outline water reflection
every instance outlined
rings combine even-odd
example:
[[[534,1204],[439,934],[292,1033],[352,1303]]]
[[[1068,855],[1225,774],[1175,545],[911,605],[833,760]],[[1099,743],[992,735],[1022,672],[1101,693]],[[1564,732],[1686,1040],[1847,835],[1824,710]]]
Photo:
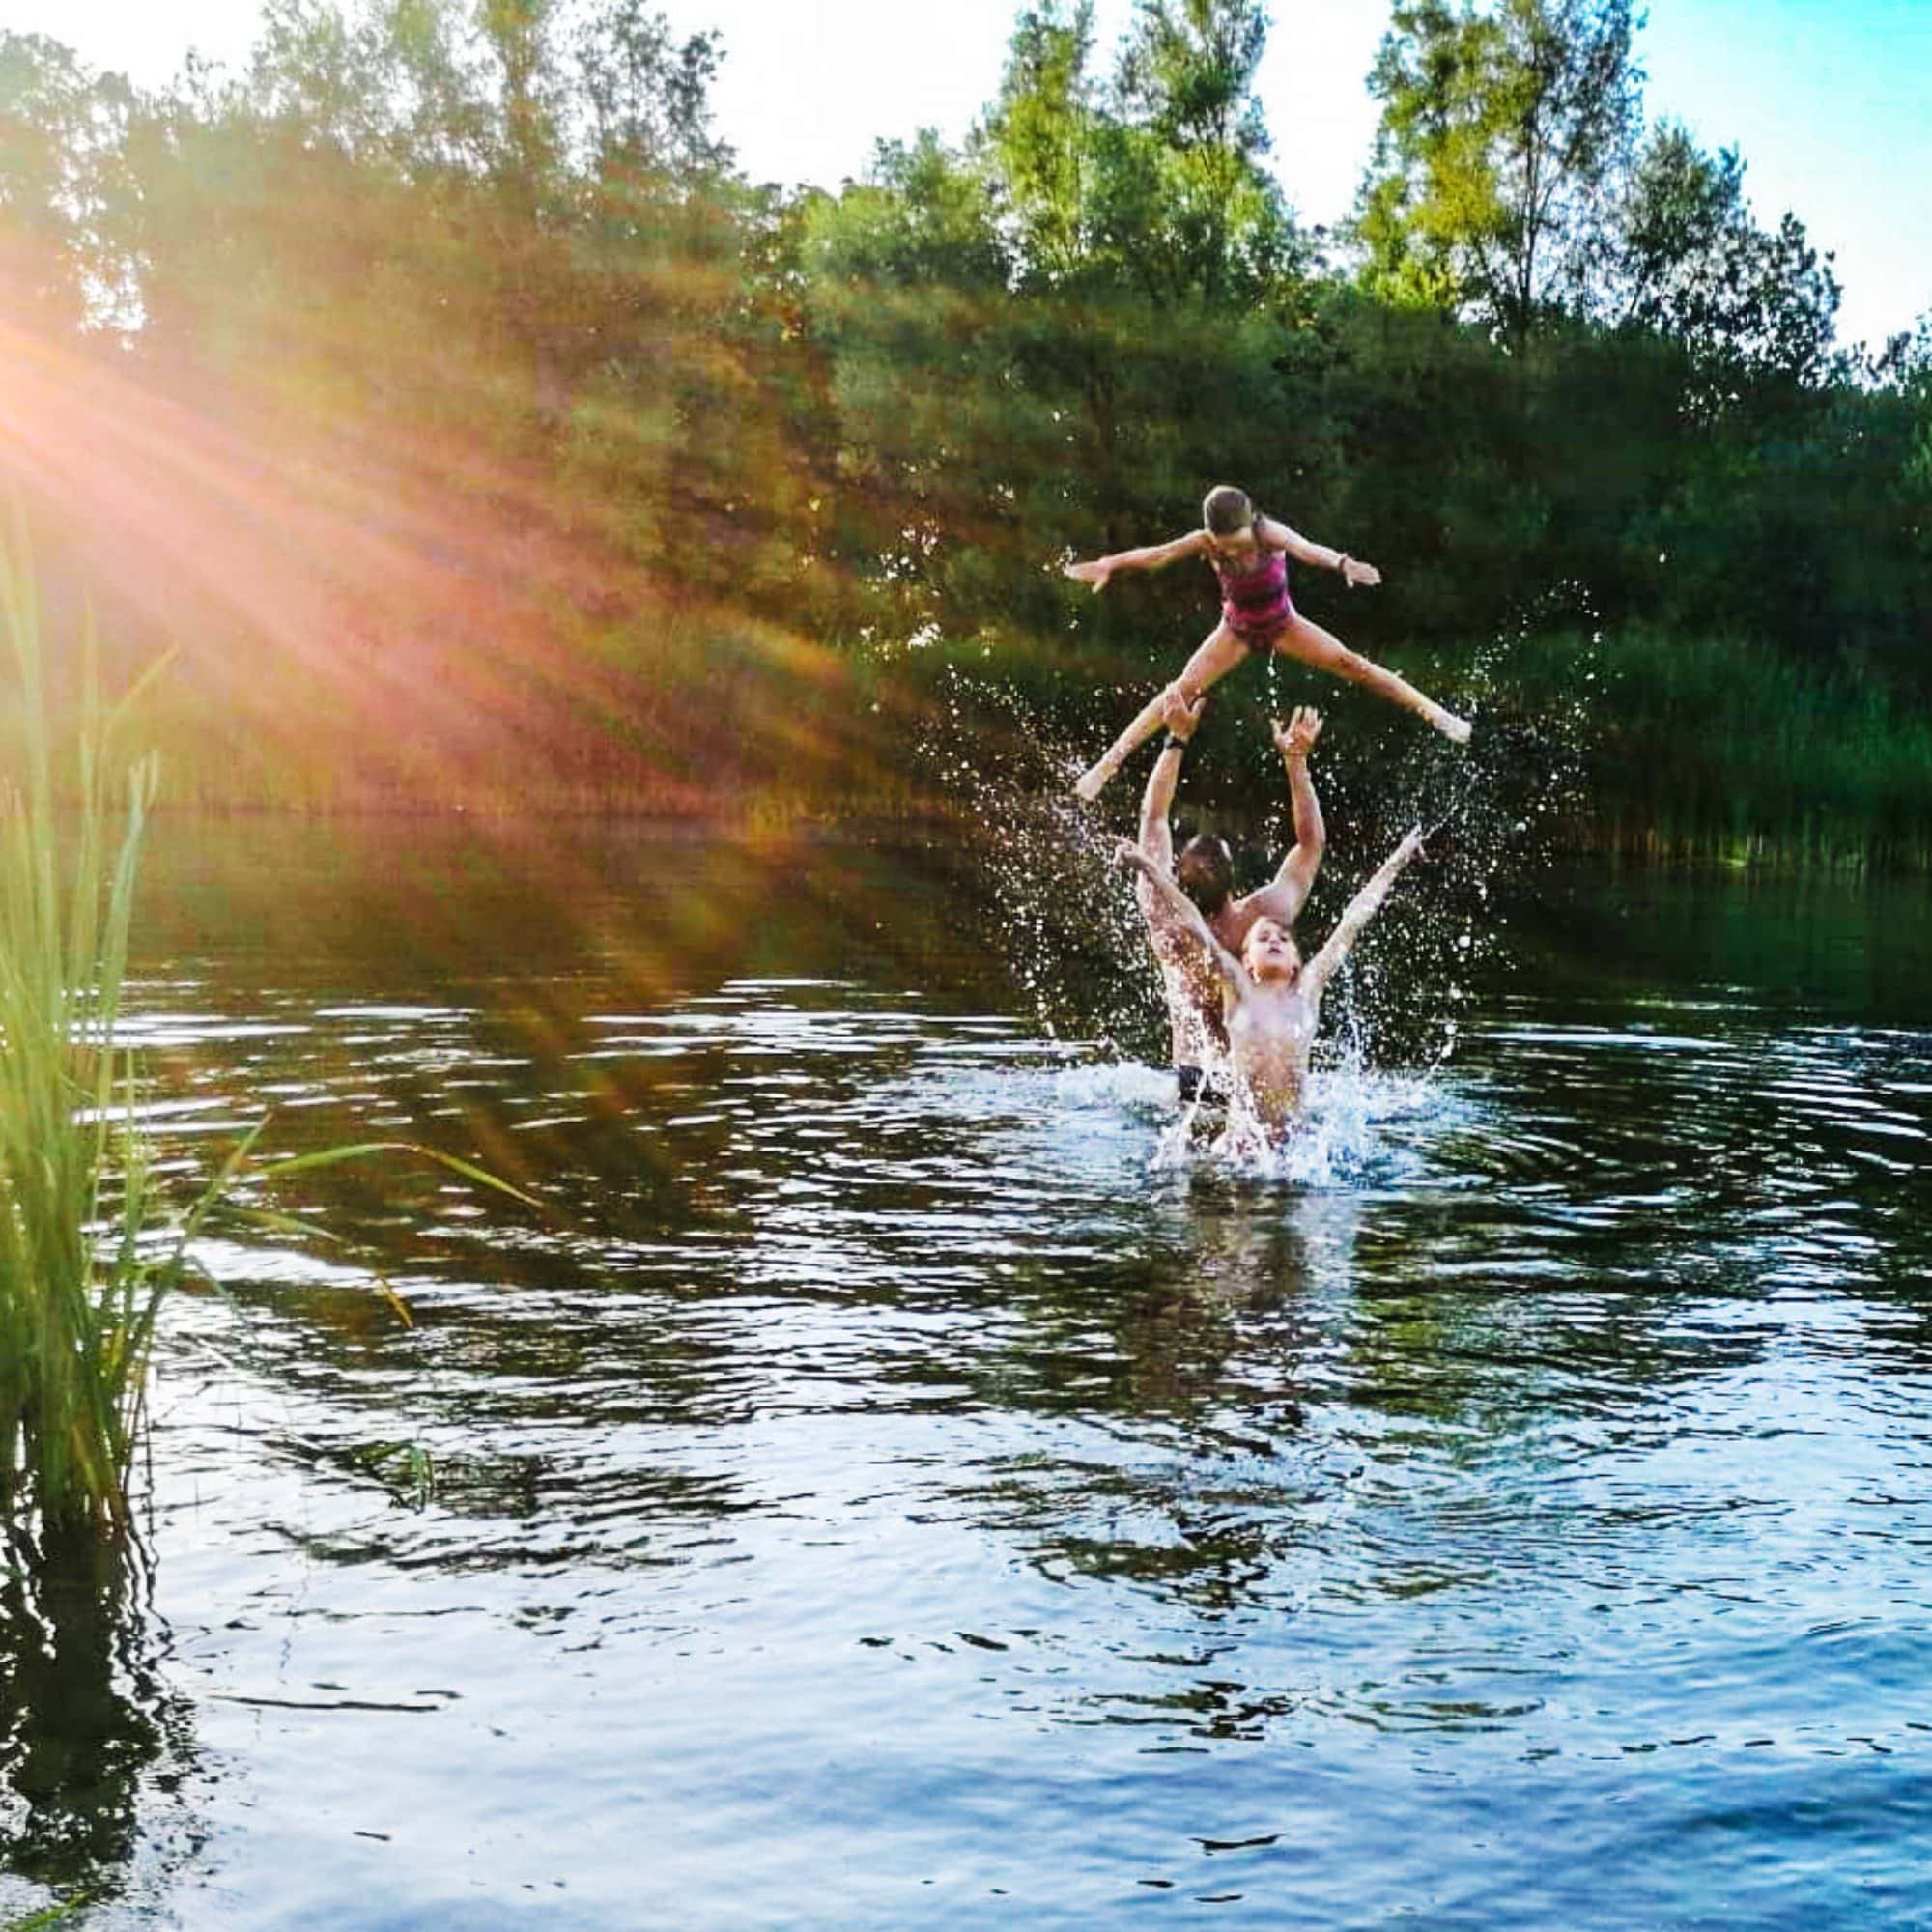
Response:
[[[1431,1068],[1336,1057],[1318,1083],[1317,1128],[1286,1177],[1159,1155],[1172,1112],[1166,1075],[1049,1031],[1008,972],[1000,916],[888,855],[589,842],[526,897],[513,862],[410,853],[325,894],[298,854],[164,853],[140,1013],[164,1070],[156,1126],[185,1172],[267,1103],[281,1148],[386,1132],[477,1156],[544,1189],[554,1211],[529,1215],[406,1163],[319,1175],[305,1199],[350,1249],[230,1238],[202,1254],[247,1324],[209,1298],[178,1305],[156,1478],[174,1680],[238,1784],[213,1800],[205,1871],[237,1923],[462,1922],[465,1905],[532,1889],[586,1925],[632,1925],[639,1845],[679,1922],[918,1926],[978,1922],[997,1890],[1036,1926],[1108,1924],[1163,1889],[1278,1924],[1288,1896],[1327,1923],[1367,1922],[1454,1895],[1467,1923],[1614,1923],[1603,1897],[1548,1874],[1624,1860],[1623,1922],[1673,1923],[1670,1872],[1758,1776],[1746,1831],[1815,1871],[1815,1910],[1901,1882],[1903,1855],[1806,1826],[1850,1752],[1872,1760],[1862,1802],[1918,1816],[1929,1742],[1910,1702],[1926,1631],[1932,1038],[1893,980],[1871,1011],[1872,947],[1778,935],[1825,907],[1734,898],[1744,936],[1653,906],[1668,955],[1628,940],[1634,895],[1578,898],[1470,1004],[1456,1056]],[[1736,988],[1750,951],[1825,976]],[[1745,1865],[1726,1905],[1783,1910]],[[1115,1017],[1151,996],[1139,982],[1102,989]],[[410,1303],[406,1327],[375,1289],[375,1266]]]
[[[141,1602],[137,1559],[85,1544],[45,1551],[17,1547],[0,1584],[0,1871],[65,1895],[104,1898],[118,1893],[139,1835],[156,1836],[157,1818],[193,1766],[191,1709],[166,1683],[155,1624]]]

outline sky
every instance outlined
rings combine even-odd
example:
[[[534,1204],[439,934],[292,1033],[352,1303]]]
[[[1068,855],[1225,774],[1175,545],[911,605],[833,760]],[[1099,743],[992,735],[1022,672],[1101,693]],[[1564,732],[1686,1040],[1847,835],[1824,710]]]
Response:
[[[1817,246],[1834,251],[1843,294],[1840,339],[1879,343],[1932,308],[1932,0],[1651,0],[1636,44],[1650,116],[1682,120],[1704,147],[1737,146],[1747,164],[1746,186],[1761,223],[1796,212]],[[995,95],[1017,0],[656,0],[678,32],[720,29],[726,57],[714,96],[717,128],[753,179],[832,185],[862,172],[878,137],[905,138],[927,125],[957,140]],[[1258,82],[1280,181],[1304,221],[1330,223],[1348,212],[1369,156],[1377,111],[1363,82],[1390,15],[1388,0],[1274,0],[1275,26]],[[258,0],[0,0],[0,28],[51,35],[92,64],[156,85],[173,75],[189,46],[225,63],[243,59],[259,15]],[[1132,0],[1096,0],[1096,42],[1103,72],[1133,14]]]

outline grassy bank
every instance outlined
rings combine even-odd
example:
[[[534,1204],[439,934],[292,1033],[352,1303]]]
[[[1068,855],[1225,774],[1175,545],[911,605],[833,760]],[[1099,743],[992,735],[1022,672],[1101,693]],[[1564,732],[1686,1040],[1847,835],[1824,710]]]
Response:
[[[312,815],[645,818],[761,835],[821,828],[979,824],[985,794],[958,775],[995,773],[1017,791],[1051,790],[1094,753],[1184,654],[1100,646],[1081,636],[1005,635],[916,644],[806,639],[755,618],[715,609],[678,613],[641,610],[583,639],[552,639],[541,675],[518,675],[393,731],[379,729],[348,666],[328,704],[309,687],[253,688],[247,706],[223,708],[189,651],[144,721],[144,742],[164,752],[160,810]],[[1387,653],[1389,663],[1505,738],[1504,774],[1514,783],[1523,763],[1564,773],[1559,843],[1656,860],[1932,870],[1932,724],[1878,681],[1795,662],[1757,644],[1629,630],[1601,636],[1558,631],[1462,648]],[[1242,668],[1215,691],[1212,721],[1188,762],[1187,810],[1241,821],[1279,804],[1265,732],[1269,707],[1317,700],[1335,725],[1325,753],[1339,778],[1375,792],[1417,753],[1415,733],[1378,702],[1295,666]],[[1119,781],[1123,798],[1142,781],[1145,753]]]
[[[1524,640],[1507,659],[1508,711],[1524,722],[1548,720],[1575,742],[1587,807],[1568,830],[1577,847],[1676,861],[1909,870],[1932,870],[1932,721],[1876,683],[1793,662],[1760,646],[1726,639],[1693,642],[1635,630],[1596,640],[1573,633]]]

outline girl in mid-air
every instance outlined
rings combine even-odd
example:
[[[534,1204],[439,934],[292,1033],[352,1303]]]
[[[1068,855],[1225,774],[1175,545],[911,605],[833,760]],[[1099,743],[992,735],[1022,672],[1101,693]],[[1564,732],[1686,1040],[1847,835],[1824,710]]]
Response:
[[[1190,659],[1174,686],[1189,705],[1249,654],[1279,652],[1353,682],[1413,711],[1457,744],[1467,742],[1471,725],[1411,687],[1405,679],[1348,648],[1334,636],[1296,612],[1289,596],[1286,558],[1336,571],[1350,588],[1381,582],[1377,567],[1313,542],[1256,510],[1244,491],[1221,485],[1208,493],[1203,506],[1204,526],[1173,541],[1065,566],[1065,574],[1100,591],[1118,569],[1158,569],[1182,558],[1204,556],[1215,571],[1223,592],[1222,619]],[[1077,780],[1073,789],[1082,800],[1093,801],[1135,749],[1161,725],[1166,691],[1146,707],[1103,756]]]

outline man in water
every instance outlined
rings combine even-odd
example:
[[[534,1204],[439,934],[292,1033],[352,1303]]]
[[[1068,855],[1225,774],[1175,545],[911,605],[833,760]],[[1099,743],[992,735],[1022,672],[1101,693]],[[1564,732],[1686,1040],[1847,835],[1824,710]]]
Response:
[[[1311,1052],[1326,985],[1400,874],[1421,849],[1423,834],[1414,828],[1351,901],[1323,948],[1304,965],[1294,941],[1284,926],[1265,915],[1252,922],[1238,954],[1224,945],[1190,897],[1133,842],[1120,840],[1119,862],[1136,869],[1208,955],[1221,990],[1232,1089],[1231,1139],[1257,1138],[1267,1147],[1278,1148],[1286,1141],[1303,1105]]]
[[[1292,794],[1295,841],[1271,882],[1248,895],[1234,896],[1232,856],[1226,842],[1214,835],[1197,835],[1175,856],[1169,820],[1182,757],[1205,708],[1205,696],[1189,704],[1175,687],[1168,692],[1162,717],[1168,732],[1143,797],[1138,850],[1161,874],[1173,873],[1222,947],[1237,957],[1253,926],[1264,918],[1290,931],[1312,887],[1322,857],[1325,836],[1320,806],[1308,770],[1308,755],[1321,729],[1321,715],[1311,707],[1297,707],[1286,727],[1275,723],[1272,739],[1283,755]],[[1190,1102],[1202,1094],[1208,1066],[1224,1061],[1228,1049],[1221,986],[1210,957],[1147,875],[1138,882],[1137,896],[1167,996],[1173,1057],[1181,1101]]]

